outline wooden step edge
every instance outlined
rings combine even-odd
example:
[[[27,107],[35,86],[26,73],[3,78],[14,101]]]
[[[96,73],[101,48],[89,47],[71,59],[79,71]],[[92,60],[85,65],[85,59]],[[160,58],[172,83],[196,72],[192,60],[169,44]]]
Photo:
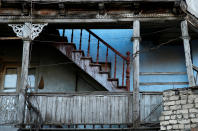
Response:
[[[126,89],[128,87],[124,86],[117,86],[117,88],[122,89]]]
[[[119,81],[118,78],[108,78],[108,81]]]
[[[90,63],[90,66],[96,66],[101,67],[101,65],[99,64],[94,63]]]
[[[92,58],[93,57],[89,57],[83,56],[82,55],[81,60],[90,60],[90,63],[93,63]]]
[[[72,52],[82,53],[83,57],[84,55],[84,51],[82,50],[73,50]]]

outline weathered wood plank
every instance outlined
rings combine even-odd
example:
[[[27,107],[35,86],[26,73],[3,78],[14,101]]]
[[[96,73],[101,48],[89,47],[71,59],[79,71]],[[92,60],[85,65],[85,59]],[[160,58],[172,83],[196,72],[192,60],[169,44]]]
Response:
[[[87,124],[132,124],[132,109],[133,105],[131,101],[133,97],[131,93],[125,94],[107,94],[105,95],[78,95],[74,96],[68,95],[63,96],[51,95],[52,96],[46,95],[39,95],[31,96],[31,101],[34,106],[40,111],[44,122],[44,124],[80,124],[78,125]],[[16,104],[15,100],[18,96],[0,96],[0,103],[3,107],[5,113],[3,114],[0,113],[0,124],[7,122],[14,122],[17,113],[15,108]],[[150,107],[156,105],[162,101],[161,96],[162,95],[158,93],[154,94],[150,93],[143,93],[141,99],[141,108],[140,114],[146,114],[143,116],[141,116],[141,121],[149,114],[153,107]],[[160,115],[160,110],[159,110],[150,116],[157,121],[157,119]],[[37,114],[33,113],[33,120],[30,122],[34,122],[36,119],[36,115]],[[29,118],[26,114],[26,124]],[[2,112],[2,108],[0,108],[0,112]],[[10,108],[12,110],[6,110]],[[151,122],[148,119],[147,122]],[[149,102],[152,100],[152,103]],[[151,97],[152,95],[152,99],[150,99]]]
[[[140,118],[139,111],[140,107],[138,106],[140,106],[139,99],[139,52],[140,36],[140,22],[137,20],[136,19],[133,23],[133,125],[134,127],[138,127],[139,125]]]
[[[195,84],[196,86],[194,77],[193,73],[193,69],[191,57],[190,45],[189,41],[190,39],[188,31],[188,27],[186,19],[185,21],[182,21],[181,23],[181,27],[183,42],[185,55],[186,65],[188,78],[189,82],[189,86],[195,86]]]

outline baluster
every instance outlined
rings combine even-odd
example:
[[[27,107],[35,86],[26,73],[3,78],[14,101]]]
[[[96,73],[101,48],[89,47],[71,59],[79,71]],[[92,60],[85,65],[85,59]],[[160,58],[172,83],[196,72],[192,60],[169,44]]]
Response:
[[[88,45],[87,56],[88,58],[90,55],[90,44],[91,34],[89,33]]]
[[[107,67],[108,57],[108,48],[107,46],[106,56],[105,67],[105,71],[107,71]]]
[[[99,61],[99,47],[100,41],[98,39],[97,51],[97,58],[96,60],[98,65]]]
[[[125,60],[123,58],[123,65],[122,78],[122,86],[124,86],[124,76],[125,64]]]
[[[64,39],[65,35],[65,29],[63,29],[63,34],[62,36]]]
[[[81,50],[82,37],[82,28],[80,31],[80,39],[79,50]]]
[[[117,56],[115,52],[115,57],[114,70],[114,78],[116,78],[116,70],[117,58],[116,59]]]
[[[127,63],[126,74],[126,81],[127,91],[130,91],[130,52],[125,53],[127,54],[127,60],[126,65]]]
[[[73,43],[73,37],[74,29],[72,29],[71,39],[71,43]]]

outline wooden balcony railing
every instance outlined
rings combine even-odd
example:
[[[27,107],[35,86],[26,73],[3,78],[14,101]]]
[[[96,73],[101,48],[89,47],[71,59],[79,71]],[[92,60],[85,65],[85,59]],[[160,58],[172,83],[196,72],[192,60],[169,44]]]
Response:
[[[96,63],[99,64],[99,59],[100,53],[99,55],[100,49],[100,44],[101,44],[105,45],[106,49],[105,60],[105,71],[107,71],[108,61],[109,54],[109,50],[110,50],[114,53],[115,57],[114,62],[114,72],[113,77],[116,78],[117,76],[117,57],[119,57],[121,58],[123,62],[122,69],[122,87],[126,86],[126,87],[129,92],[130,88],[130,52],[126,52],[126,56],[125,56],[118,51],[105,41],[89,29],[84,29],[89,33],[88,38],[88,42],[87,53],[87,57],[90,57],[90,51],[91,37],[93,37],[97,39],[97,48]],[[77,49],[82,50],[82,41],[83,29],[81,29],[80,32],[79,48]],[[69,42],[73,43],[74,35],[74,29],[72,29],[71,37],[71,41]],[[126,69],[125,67],[126,64]],[[126,71],[126,76],[125,74]],[[125,75],[125,79],[124,77]],[[125,80],[127,81],[124,81]]]

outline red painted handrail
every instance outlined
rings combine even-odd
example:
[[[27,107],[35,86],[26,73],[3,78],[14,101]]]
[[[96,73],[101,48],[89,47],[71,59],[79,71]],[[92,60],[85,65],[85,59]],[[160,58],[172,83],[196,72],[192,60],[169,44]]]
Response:
[[[115,49],[102,39],[90,30],[88,29],[86,29],[90,34],[100,41],[110,49],[115,53],[125,60],[127,61],[127,57],[126,57],[119,52]]]

